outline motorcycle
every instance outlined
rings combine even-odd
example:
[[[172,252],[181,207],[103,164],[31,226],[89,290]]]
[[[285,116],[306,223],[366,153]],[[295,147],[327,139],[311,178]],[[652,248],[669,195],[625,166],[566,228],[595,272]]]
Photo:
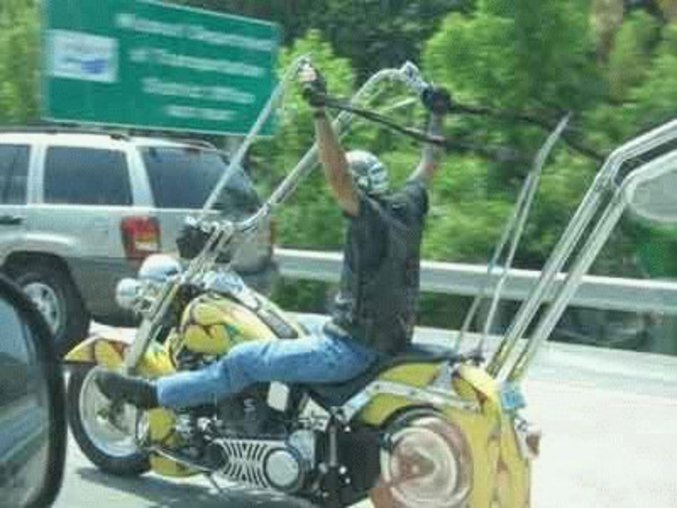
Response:
[[[370,496],[378,507],[521,507],[530,505],[531,462],[538,453],[540,433],[524,419],[520,381],[554,318],[551,311],[560,312],[610,229],[608,220],[593,242],[579,253],[585,257],[565,284],[563,298],[555,297],[541,325],[512,364],[508,361],[527,325],[554,284],[554,277],[612,184],[622,162],[637,155],[639,146],[657,146],[657,140],[677,135],[677,121],[613,156],[610,168],[604,169],[548,265],[530,297],[491,359],[484,361],[482,344],[463,353],[459,344],[449,348],[415,346],[404,354],[378,362],[358,377],[344,383],[288,386],[277,382],[251,387],[238,395],[200,407],[178,411],[161,408],[144,411],[106,399],[93,382],[97,369],[113,369],[152,378],[204,367],[224,356],[234,344],[250,340],[293,340],[308,331],[304,325],[263,296],[248,288],[227,263],[216,263],[234,252],[240,243],[264,224],[317,164],[317,147],[311,148],[257,212],[241,222],[207,220],[207,213],[255,138],[307,59],[295,61],[279,84],[204,207],[205,247],[185,268],[170,256],[154,255],[144,261],[136,278],[119,282],[118,303],[144,317],[131,343],[120,337],[90,337],[70,351],[64,360],[73,367],[68,388],[69,416],[72,432],[84,454],[103,471],[120,476],[137,476],[150,470],[167,477],[207,476],[219,490],[218,478],[301,497],[323,506],[348,506]],[[515,250],[544,160],[564,128],[564,120],[543,146],[508,228],[513,233],[504,274]],[[399,69],[386,69],[372,76],[352,99],[351,104],[373,100],[381,84],[394,81],[403,83],[418,96],[423,78],[410,62]],[[350,124],[356,111],[345,109],[334,119],[335,128],[342,134]],[[632,171],[634,175],[661,172],[667,162],[661,158],[657,165]],[[497,252],[507,246],[511,235],[504,235]],[[632,180],[635,190],[643,185],[640,177]],[[498,299],[502,285],[499,280],[493,299]]]

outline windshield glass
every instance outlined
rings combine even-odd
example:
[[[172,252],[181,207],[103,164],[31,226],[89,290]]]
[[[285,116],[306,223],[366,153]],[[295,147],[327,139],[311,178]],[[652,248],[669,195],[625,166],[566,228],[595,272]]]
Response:
[[[192,148],[193,147],[147,147],[140,149],[146,167],[155,201],[157,208],[198,209],[202,207],[226,169],[227,164],[218,152]],[[260,201],[250,179],[239,167],[230,178],[220,198],[215,207],[229,214],[252,212],[258,208]]]

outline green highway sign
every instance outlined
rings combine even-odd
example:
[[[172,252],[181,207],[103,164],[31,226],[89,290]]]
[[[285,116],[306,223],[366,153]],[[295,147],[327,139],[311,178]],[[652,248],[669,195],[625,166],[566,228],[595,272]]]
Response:
[[[276,25],[251,19],[208,12],[150,0],[48,0],[44,3],[42,91],[43,118],[50,120],[144,128],[226,134],[241,134],[247,132],[262,109],[276,82],[275,71],[278,49],[279,33]]]

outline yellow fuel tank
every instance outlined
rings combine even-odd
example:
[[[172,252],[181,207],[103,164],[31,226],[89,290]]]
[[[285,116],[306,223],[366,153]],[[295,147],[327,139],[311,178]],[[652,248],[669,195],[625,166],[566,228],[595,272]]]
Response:
[[[306,333],[297,321],[286,314],[268,299],[250,290],[246,298],[239,298],[235,296],[212,293],[203,294],[190,302],[184,311],[178,332],[171,335],[169,339],[168,348],[175,361],[182,353],[187,352],[209,356],[220,356],[225,354],[235,345],[241,342],[252,340],[269,340],[281,338],[294,338]]]

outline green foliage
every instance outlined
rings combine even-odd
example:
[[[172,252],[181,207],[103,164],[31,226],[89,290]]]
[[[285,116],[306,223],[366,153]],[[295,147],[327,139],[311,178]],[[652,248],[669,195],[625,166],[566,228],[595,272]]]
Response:
[[[521,262],[523,266],[533,268],[540,268],[560,236],[592,181],[595,173],[598,168],[594,163],[566,152],[555,153],[554,161],[546,167],[536,197],[532,214],[526,232]]]
[[[0,10],[0,123],[24,123],[38,120],[38,39],[39,21],[37,4],[31,0],[3,0]]]
[[[628,93],[631,88],[641,83],[651,62],[649,57],[659,32],[659,25],[656,19],[644,11],[638,11],[631,13],[616,35],[612,51],[609,57],[608,70],[608,76],[610,87],[610,95],[616,101],[621,101],[626,98]]]
[[[374,71],[410,60],[420,62],[427,77],[450,88],[457,101],[532,114],[552,123],[568,110],[574,113],[571,135],[606,153],[628,138],[677,115],[677,29],[669,2],[662,2],[663,16],[637,9],[624,13],[622,1],[570,0],[367,0],[355,3],[338,0],[294,0],[275,2],[239,0],[182,0],[185,4],[271,20],[281,24],[284,47],[279,58],[281,72],[298,56],[310,54],[327,79],[332,94],[346,97]],[[446,158],[431,191],[431,207],[423,249],[424,257],[447,261],[486,262],[509,214],[528,169],[528,164],[510,164],[465,153],[452,153]],[[546,167],[517,261],[521,267],[540,268],[568,222],[599,166],[561,142]],[[35,0],[3,0],[0,6],[0,122],[31,122],[38,118],[38,9]],[[279,242],[285,246],[336,251],[342,246],[344,221],[318,169],[300,187],[278,216]],[[280,113],[275,137],[257,143],[251,157],[255,179],[267,190],[276,185],[310,147],[314,137],[310,111],[295,88]],[[663,268],[648,271],[674,274],[674,265],[654,253],[672,249],[673,232],[652,232],[651,227],[626,220],[610,241],[595,269],[619,275],[635,273],[634,261]],[[508,145],[530,160],[547,133],[509,119],[455,116],[448,120],[445,134],[452,140],[473,142],[483,146]],[[403,182],[418,162],[420,146],[402,136],[360,121],[344,140],[346,148],[365,148],[378,154],[387,163],[396,186]],[[328,291],[325,285],[284,281],[278,294],[284,306],[321,311]],[[423,322],[430,324],[456,323],[446,309],[464,307],[464,301],[435,296],[423,299]],[[417,104],[389,114],[406,125],[422,127],[425,115]],[[394,86],[377,105],[393,103],[404,95]]]
[[[592,43],[589,35],[586,2],[582,0],[563,2],[556,0],[487,0],[471,15],[450,14],[444,21],[442,27],[430,40],[424,52],[425,67],[436,79],[450,86],[464,98],[472,99],[496,106],[520,109],[533,107],[577,111],[598,99],[600,85],[591,54]]]
[[[631,103],[625,110],[629,118],[633,121],[635,129],[643,129],[666,121],[677,116],[677,66],[677,23],[673,23],[663,29],[663,40],[658,46],[644,81],[630,93]]]
[[[417,60],[423,44],[436,29],[440,18],[451,10],[467,8],[473,2],[466,0],[365,0],[358,2],[347,2],[343,0],[286,0],[282,2],[271,2],[243,0],[184,0],[183,3],[257,17],[277,22],[283,27],[283,35],[285,43],[292,43],[296,38],[301,37],[311,28],[321,30],[336,49],[338,55],[349,58],[358,76],[363,79],[370,74],[384,67],[400,65],[404,60]]]
[[[604,103],[587,113],[587,129],[590,139],[599,145],[613,146],[632,136],[673,118],[677,117],[677,104],[675,100],[675,90],[677,90],[677,24],[673,23],[662,28],[659,41],[649,58],[644,64],[646,70],[638,82],[624,92],[626,96],[625,101],[619,105]]]
[[[469,157],[455,157],[448,161],[432,189],[432,208],[429,216],[423,250],[425,257],[434,259],[464,262],[484,262],[491,256],[492,249],[500,234],[501,228],[509,216],[511,204],[504,196],[491,192],[485,162],[477,158]]]
[[[281,241],[284,245],[302,248],[319,248],[337,249],[342,243],[340,211],[330,195],[321,171],[316,170],[299,188],[288,204],[283,208],[279,217],[279,229]],[[277,134],[271,141],[259,143],[253,156],[254,163],[269,181],[268,187],[279,181],[287,174],[314,142],[314,132],[310,109],[303,100],[297,87],[293,87],[280,114]],[[323,40],[319,32],[310,30],[304,38],[298,39],[291,48],[283,50],[280,59],[280,70],[284,71],[292,61],[302,56],[310,55],[318,68],[322,69],[332,94],[351,95],[353,75],[349,62],[335,56],[330,44]]]

